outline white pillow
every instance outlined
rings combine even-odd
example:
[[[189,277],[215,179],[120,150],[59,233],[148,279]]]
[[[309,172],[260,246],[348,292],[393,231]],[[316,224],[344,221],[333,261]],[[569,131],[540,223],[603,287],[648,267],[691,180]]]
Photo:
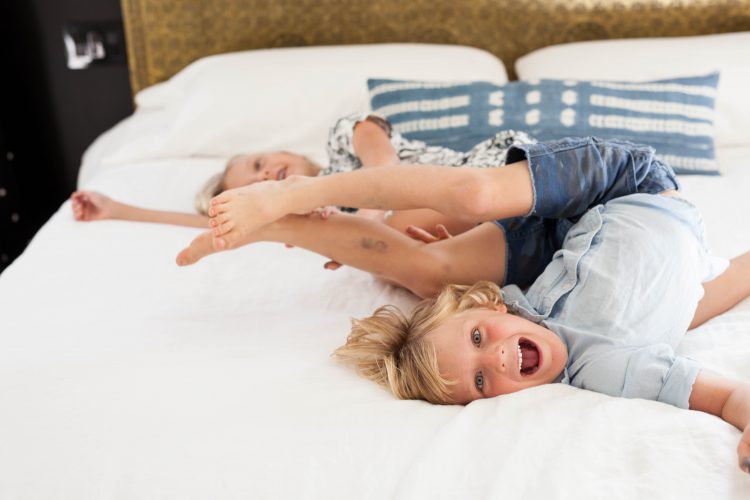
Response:
[[[527,80],[548,78],[553,79],[573,78],[580,80],[604,79],[609,80],[644,81],[706,74],[715,70],[721,72],[716,102],[716,143],[718,147],[750,145],[750,38],[750,32],[715,35],[671,38],[656,38],[581,42],[547,47],[533,52],[516,61],[516,70],[520,79]]]
[[[450,81],[481,80],[503,83],[507,81],[507,74],[501,61],[489,53],[475,48],[443,45],[405,44],[370,45],[269,49],[210,56],[194,62],[168,81],[143,90],[136,97],[137,110],[133,120],[163,124],[158,131],[130,141],[106,157],[106,163],[112,164],[149,159],[208,155],[226,157],[243,152],[288,150],[322,159],[328,131],[337,118],[349,113],[369,109],[366,79],[372,77]]]

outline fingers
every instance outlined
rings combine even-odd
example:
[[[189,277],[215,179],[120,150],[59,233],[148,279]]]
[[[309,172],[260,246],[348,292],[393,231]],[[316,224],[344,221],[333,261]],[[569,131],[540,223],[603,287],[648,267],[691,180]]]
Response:
[[[743,434],[743,439],[740,443],[737,449],[738,457],[738,464],[741,470],[742,470],[746,473],[750,474],[750,443],[746,442]],[[747,429],[744,433],[747,434]]]
[[[330,217],[331,214],[339,212],[338,208],[334,206],[325,206],[323,207],[319,207],[304,215],[310,215],[317,214],[321,219],[326,220]]]
[[[320,214],[321,218],[325,220],[329,218],[331,214],[339,212],[338,208],[334,206],[326,206],[321,209]]]
[[[331,270],[336,270],[343,266],[338,262],[334,261],[329,261],[324,264],[324,269]]]
[[[81,205],[80,202],[78,202],[74,201],[72,207],[73,215],[75,220],[81,221],[83,217],[83,210]]]
[[[412,238],[425,243],[431,243],[439,240],[438,238],[423,229],[413,225],[409,225],[406,229],[406,234]]]
[[[438,236],[438,238],[442,240],[452,238],[452,236],[448,231],[446,227],[442,224],[438,224],[437,226],[436,224],[436,232]]]
[[[407,226],[406,233],[411,237],[424,243],[432,243],[451,238],[453,237],[442,223],[435,226],[436,236],[423,229],[413,225]]]
[[[73,215],[75,220],[80,221],[84,221],[87,219],[88,207],[88,200],[83,192],[74,192],[71,196],[71,200]]]
[[[72,199],[76,199],[87,198],[90,192],[89,191],[81,190],[77,190],[72,193],[71,196]]]

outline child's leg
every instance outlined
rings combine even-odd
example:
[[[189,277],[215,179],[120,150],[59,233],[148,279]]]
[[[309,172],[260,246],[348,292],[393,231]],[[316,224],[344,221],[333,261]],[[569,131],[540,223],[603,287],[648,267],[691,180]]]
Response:
[[[332,205],[362,208],[404,210],[427,208],[469,221],[487,221],[529,215],[552,219],[575,218],[581,216],[591,207],[621,196],[637,193],[658,193],[678,188],[678,184],[671,169],[654,158],[652,149],[631,144],[587,138],[568,138],[562,140],[536,144],[514,146],[508,152],[508,165],[498,169],[455,168],[430,165],[369,168],[330,176],[300,179],[291,178],[271,186],[259,183],[227,191],[214,198],[209,211],[217,248],[228,249],[244,244],[258,228],[289,213],[304,213],[321,206]]]
[[[750,295],[750,252],[747,252],[731,260],[730,265],[727,270],[715,279],[704,284],[704,296],[699,303],[693,319],[689,328],[691,329],[701,325],[716,316],[726,311]]]
[[[679,188],[675,174],[669,166],[656,159],[652,148],[627,142],[589,138],[568,138],[532,144],[522,144],[511,147],[506,155],[509,164],[523,159],[527,160],[534,188],[535,199],[530,213],[539,217],[556,219],[580,217],[590,208],[620,197],[636,193],[657,194]]]
[[[332,214],[328,220],[322,220],[318,215],[304,216],[288,216],[257,230],[251,241],[277,241],[308,249],[341,263],[367,271],[388,281],[402,286],[422,297],[432,296],[446,283],[471,284],[480,280],[487,280],[503,283],[505,271],[505,241],[502,229],[493,223],[485,223],[453,238],[428,244],[416,241],[400,232],[381,223],[346,214]],[[215,252],[211,242],[212,234],[208,232],[201,235],[179,254],[177,261],[180,265],[192,264],[207,254]]]
[[[251,242],[255,231],[285,215],[307,213],[318,207],[332,205],[383,210],[406,210],[427,208],[472,222],[494,220],[526,215],[532,207],[533,188],[526,160],[498,169],[457,168],[426,165],[416,168],[405,165],[358,170],[324,177],[306,178],[290,177],[284,181],[273,183],[258,183],[226,191],[213,199],[209,210],[210,222],[215,237],[213,244],[216,249],[231,249]]]

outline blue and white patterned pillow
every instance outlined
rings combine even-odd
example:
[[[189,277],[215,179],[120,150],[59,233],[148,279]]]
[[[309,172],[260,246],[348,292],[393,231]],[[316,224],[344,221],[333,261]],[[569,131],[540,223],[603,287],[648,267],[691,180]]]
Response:
[[[555,139],[570,136],[592,136],[622,139],[655,147],[658,157],[672,166],[678,174],[718,174],[714,146],[714,107],[719,74],[713,73],[705,76],[672,79],[641,83],[598,81],[548,80],[512,82],[499,86],[488,82],[446,83],[368,79],[372,110],[388,118],[396,130],[408,138],[463,151],[501,130],[510,129],[526,131],[539,140]]]

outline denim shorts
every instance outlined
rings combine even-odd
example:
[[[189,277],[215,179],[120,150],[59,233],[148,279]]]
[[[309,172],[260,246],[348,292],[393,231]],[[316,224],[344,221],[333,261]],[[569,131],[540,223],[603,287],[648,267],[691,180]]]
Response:
[[[504,232],[506,243],[505,284],[515,284],[522,288],[529,287],[544,270],[556,251],[560,249],[568,230],[591,208],[617,198],[636,193],[656,194],[669,190],[679,189],[679,184],[671,167],[655,158],[653,148],[624,141],[604,140],[594,137],[564,139],[539,143],[512,146],[507,155],[507,164],[527,160],[534,190],[533,209],[525,216],[494,221]]]

